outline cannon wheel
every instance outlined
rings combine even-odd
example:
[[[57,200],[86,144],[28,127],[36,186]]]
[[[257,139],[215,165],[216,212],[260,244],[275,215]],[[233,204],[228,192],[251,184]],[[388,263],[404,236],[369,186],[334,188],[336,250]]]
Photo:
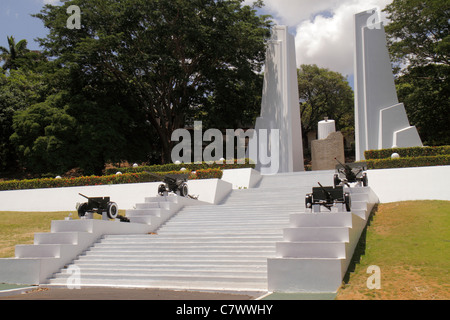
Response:
[[[165,184],[160,184],[158,188],[158,193],[160,196],[164,196],[165,191],[166,193],[166,188]]]
[[[84,217],[87,211],[88,205],[88,203],[82,203],[78,208],[78,214],[79,218]]]
[[[115,219],[117,217],[118,213],[118,205],[114,202],[109,202],[107,205],[107,215],[109,219]]]
[[[334,185],[334,187],[339,186],[341,182],[341,181],[338,174],[335,174],[334,177],[334,181],[333,179]]]
[[[181,183],[179,187],[180,195],[180,196],[185,197],[189,196],[188,195],[188,186],[185,182]]]
[[[362,179],[363,185],[364,187],[368,186],[368,181],[367,174],[365,173],[363,173],[363,177]]]
[[[312,196],[311,194],[307,194],[305,198],[305,208],[312,208],[312,202],[313,204]]]
[[[351,210],[351,202],[350,195],[349,193],[345,193],[344,196],[344,201],[347,213],[348,212],[352,211]]]

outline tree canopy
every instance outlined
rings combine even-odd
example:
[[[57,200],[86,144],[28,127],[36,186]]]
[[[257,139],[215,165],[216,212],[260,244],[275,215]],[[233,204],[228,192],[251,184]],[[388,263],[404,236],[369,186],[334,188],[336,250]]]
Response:
[[[405,107],[411,124],[416,126],[425,145],[442,145],[450,143],[450,129],[448,125],[449,97],[449,83],[450,67],[449,63],[450,43],[449,27],[450,15],[450,2],[438,0],[421,1],[417,0],[395,0],[386,7],[387,17],[390,21],[386,28],[390,53],[393,58],[397,73],[396,81],[399,100],[405,103]]]
[[[303,136],[305,137],[307,132],[317,130],[317,126],[319,121],[327,117],[336,121],[336,129],[345,132],[353,133],[354,129],[354,117],[353,108],[354,104],[353,97],[353,92],[350,86],[342,74],[325,68],[321,68],[316,65],[301,65],[298,71],[298,84],[300,103],[300,111],[302,124]]]
[[[57,62],[70,69],[71,76],[76,83],[76,89],[85,96],[95,97],[98,105],[106,113],[117,112],[110,106],[105,106],[111,94],[117,98],[111,102],[118,106],[119,112],[125,111],[129,117],[129,126],[141,127],[142,132],[147,131],[147,139],[160,144],[164,162],[168,162],[173,144],[170,138],[173,131],[184,126],[200,110],[205,109],[211,118],[220,116],[212,112],[211,102],[225,113],[232,113],[237,118],[247,113],[247,100],[237,95],[230,105],[223,101],[228,97],[223,93],[225,88],[230,92],[237,88],[242,92],[259,86],[254,84],[261,78],[258,74],[264,61],[265,40],[270,34],[270,22],[267,16],[258,16],[254,8],[242,5],[243,0],[197,0],[193,1],[177,0],[71,0],[60,6],[46,5],[38,16],[49,30],[47,38],[40,39],[40,43]],[[67,29],[66,24],[68,17],[66,10],[69,5],[78,5],[82,12],[81,29]],[[100,103],[99,96],[104,98]]]

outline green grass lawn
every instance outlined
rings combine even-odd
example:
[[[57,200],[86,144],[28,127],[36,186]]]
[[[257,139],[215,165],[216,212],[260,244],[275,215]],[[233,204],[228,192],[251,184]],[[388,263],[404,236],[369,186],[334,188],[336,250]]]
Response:
[[[42,232],[50,232],[52,220],[64,220],[64,218],[68,216],[69,212],[0,212],[0,258],[5,258],[14,257],[15,253],[15,246],[19,244],[33,244],[34,240],[34,234]],[[74,211],[72,214],[72,219],[78,219],[78,214]],[[95,219],[101,219],[101,215],[95,214]],[[119,210],[119,214],[124,215],[125,211],[123,210]]]
[[[408,201],[396,203],[381,204],[373,214],[373,218],[362,238],[359,248],[359,261],[350,275],[347,283],[338,292],[337,299],[450,299],[450,201]],[[368,266],[375,265],[379,267],[381,272],[381,289],[367,289],[367,279],[371,276],[367,272]]]

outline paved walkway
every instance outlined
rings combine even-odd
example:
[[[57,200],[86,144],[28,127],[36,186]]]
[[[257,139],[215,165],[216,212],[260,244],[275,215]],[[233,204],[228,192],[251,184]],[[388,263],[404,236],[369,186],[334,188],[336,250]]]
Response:
[[[50,288],[40,287],[24,292],[25,293],[11,291],[11,295],[0,295],[0,300],[253,300],[264,294],[262,293],[226,293],[212,292],[190,291],[180,291],[156,289],[142,289],[138,288],[134,289],[98,287],[94,288],[71,289],[61,288]]]

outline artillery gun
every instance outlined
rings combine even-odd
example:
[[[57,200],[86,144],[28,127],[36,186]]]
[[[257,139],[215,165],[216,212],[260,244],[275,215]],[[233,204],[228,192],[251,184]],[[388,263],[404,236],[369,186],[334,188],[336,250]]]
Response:
[[[196,197],[189,195],[187,182],[189,175],[187,174],[166,174],[164,177],[148,172],[147,173],[157,178],[164,183],[158,186],[158,194],[161,196],[167,196],[169,192],[172,192],[179,195],[183,197],[187,197],[193,199],[197,199]]]
[[[88,197],[80,193],[79,195],[89,200],[88,202],[82,203],[77,206],[78,215],[80,218],[85,216],[87,212],[88,213],[106,214],[109,219],[115,219],[118,214],[118,207],[116,203],[110,201],[110,197]]]
[[[118,214],[119,212],[117,203],[110,201],[110,197],[88,197],[80,193],[79,195],[89,200],[76,206],[79,218],[87,217],[91,219],[94,213],[100,214],[105,220],[110,219],[118,219],[122,222],[129,222],[131,221],[127,218]]]
[[[362,184],[364,187],[368,186],[368,180],[366,171],[367,169],[367,164],[363,162],[360,162],[348,164],[344,164],[340,162],[336,157],[335,159],[338,163],[336,166],[336,172],[334,175],[333,181],[334,187],[344,185],[350,187],[350,183],[356,183],[360,185]]]
[[[351,200],[349,192],[344,192],[344,186],[334,186],[336,187],[328,186],[324,187],[319,182],[319,187],[312,187],[312,193],[306,195],[305,200],[305,208],[313,210],[315,205],[319,207],[323,206],[329,210],[329,211],[338,204],[344,205],[347,212],[351,212]]]

